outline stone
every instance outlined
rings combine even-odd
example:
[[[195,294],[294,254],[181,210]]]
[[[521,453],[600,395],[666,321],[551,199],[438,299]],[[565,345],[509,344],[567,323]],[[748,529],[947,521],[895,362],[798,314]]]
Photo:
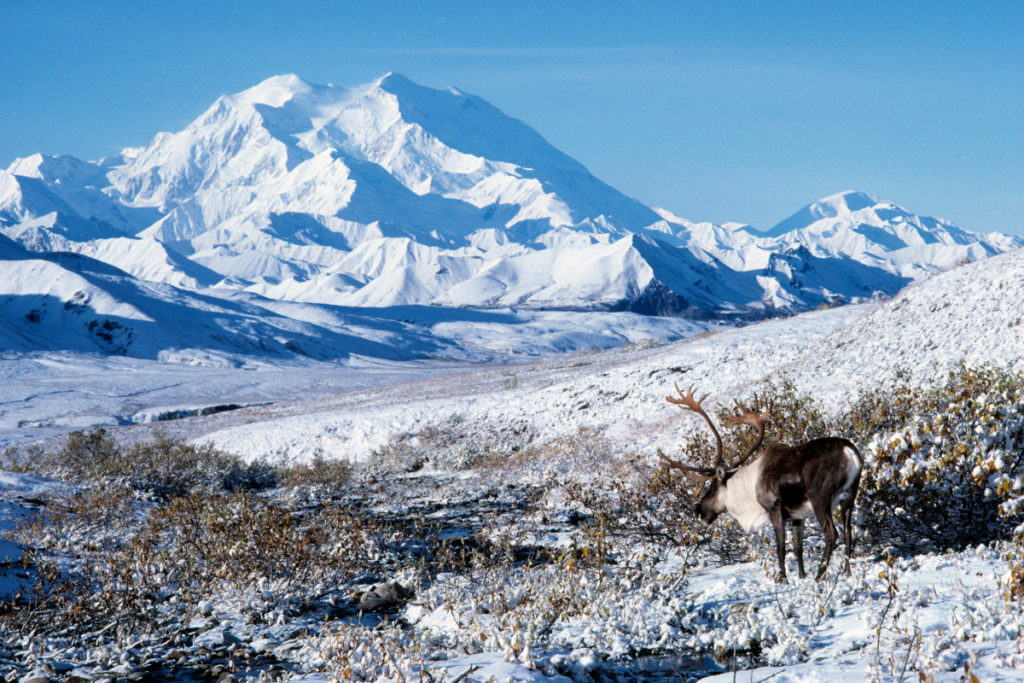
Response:
[[[278,642],[268,638],[259,638],[252,641],[251,648],[256,652],[264,652],[273,650],[280,646]]]
[[[359,609],[364,612],[370,612],[394,608],[404,603],[414,596],[414,593],[397,582],[387,583],[374,585],[370,590],[360,596],[359,603]]]
[[[90,683],[95,680],[93,676],[90,673],[79,668],[74,668],[65,679],[64,683]]]
[[[52,683],[51,680],[43,669],[39,668],[33,670],[20,679],[18,683]]]

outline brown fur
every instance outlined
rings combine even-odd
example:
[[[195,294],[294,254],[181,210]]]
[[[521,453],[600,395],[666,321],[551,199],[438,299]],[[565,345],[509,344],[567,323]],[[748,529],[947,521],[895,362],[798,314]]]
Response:
[[[853,443],[845,439],[829,437],[814,440],[795,446],[777,444],[769,447],[759,461],[728,473],[720,480],[716,479],[698,506],[698,514],[710,523],[726,508],[720,494],[737,472],[760,463],[761,470],[756,485],[757,502],[766,513],[775,531],[780,569],[780,580],[786,580],[784,523],[792,521],[794,529],[794,549],[801,579],[805,576],[802,554],[803,538],[803,520],[795,515],[806,515],[805,506],[810,506],[824,533],[826,542],[821,565],[815,578],[822,579],[839,536],[832,519],[833,501],[837,503],[843,523],[846,549],[845,571],[849,575],[852,550],[852,513],[859,485],[860,471],[851,464],[847,448],[860,457]],[[847,495],[840,501],[835,498],[845,489]]]

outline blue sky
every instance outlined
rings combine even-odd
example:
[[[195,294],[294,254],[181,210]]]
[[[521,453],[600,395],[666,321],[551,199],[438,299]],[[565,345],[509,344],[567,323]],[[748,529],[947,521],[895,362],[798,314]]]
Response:
[[[693,220],[739,221],[765,230],[815,199],[852,188],[890,199],[917,213],[942,216],[971,231],[1024,232],[1024,2],[658,2],[642,0],[571,2],[220,2],[64,2],[0,0],[0,168],[35,151],[93,159],[147,142],[157,131],[182,129],[220,95],[240,91],[272,75],[294,72],[309,82],[356,86],[394,70],[432,88],[453,85],[482,97],[536,129],[555,146],[581,161],[597,176],[630,195]]]

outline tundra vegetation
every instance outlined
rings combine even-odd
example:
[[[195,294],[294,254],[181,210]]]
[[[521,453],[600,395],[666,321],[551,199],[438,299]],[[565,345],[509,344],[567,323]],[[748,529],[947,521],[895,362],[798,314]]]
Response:
[[[316,670],[336,680],[443,681],[439,661],[494,649],[531,668],[584,680],[601,679],[615,660],[649,653],[694,652],[745,662],[784,663],[807,659],[811,631],[847,604],[870,602],[877,636],[872,672],[880,681],[913,670],[924,678],[962,662],[948,652],[985,634],[1022,635],[1024,582],[1024,377],[996,367],[958,364],[938,383],[921,387],[901,370],[880,386],[864,389],[847,412],[828,416],[786,376],[764,381],[743,403],[752,411],[770,410],[764,443],[801,443],[821,436],[842,435],[855,443],[865,459],[857,510],[854,576],[830,569],[823,584],[799,581],[736,605],[708,606],[687,588],[702,568],[757,561],[768,575],[776,571],[772,532],[744,535],[726,515],[708,527],[693,515],[694,481],[648,454],[622,449],[596,428],[542,442],[526,422],[501,425],[473,423],[452,414],[416,434],[399,435],[362,464],[316,458],[307,463],[250,463],[219,451],[162,437],[123,446],[102,429],[71,434],[59,450],[8,449],[3,469],[46,475],[67,484],[44,498],[27,502],[35,513],[7,535],[24,547],[21,590],[0,612],[0,673],[10,680],[57,657],[90,674],[119,678],[281,678]],[[921,555],[967,549],[1007,559],[1003,601],[939,633],[923,634],[901,617],[900,600],[928,600],[924,594],[900,587],[900,575]],[[707,437],[698,432],[672,455],[677,461],[710,467],[718,453]],[[724,432],[729,451],[743,454],[757,437],[750,429]],[[821,552],[821,532],[808,520],[808,553]],[[730,406],[722,401],[716,418],[723,424]]]

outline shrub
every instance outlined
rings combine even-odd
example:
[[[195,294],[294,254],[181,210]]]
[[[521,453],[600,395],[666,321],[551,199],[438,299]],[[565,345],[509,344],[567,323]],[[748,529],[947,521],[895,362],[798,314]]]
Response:
[[[302,486],[322,486],[331,491],[338,491],[346,488],[349,484],[353,475],[353,465],[347,460],[342,458],[332,459],[325,459],[321,451],[317,449],[309,463],[295,463],[280,468],[279,475],[280,483],[291,488]]]
[[[971,367],[962,362],[952,366],[943,381],[928,386],[915,385],[908,370],[898,368],[891,379],[870,390],[863,390],[849,411],[833,418],[824,414],[809,394],[798,391],[789,377],[765,381],[746,405],[758,412],[770,407],[772,416],[766,428],[765,443],[798,443],[829,435],[846,437],[856,443],[865,461],[858,501],[858,523],[863,541],[877,549],[886,547],[917,548],[922,545],[940,548],[959,548],[1010,536],[1024,515],[1024,380],[1021,375],[990,365]],[[706,436],[700,434],[682,447],[682,461],[707,465],[713,462],[714,446]],[[743,453],[756,435],[750,428],[723,433],[727,453]],[[728,410],[719,407],[719,423]]]
[[[959,548],[1011,536],[1024,514],[1024,383],[1021,376],[990,365],[969,367],[962,363],[952,367],[943,383],[922,389],[913,389],[904,375],[887,387],[870,392],[847,419],[851,430],[867,443],[859,502],[860,520],[867,541],[878,546],[916,547],[923,544],[943,548]]]
[[[891,380],[862,393],[848,412],[834,417],[825,415],[810,395],[799,391],[787,376],[764,382],[744,405],[755,411],[771,410],[764,443],[798,443],[828,435],[847,437],[857,444],[864,461],[857,509],[861,540],[873,548],[960,548],[1011,536],[1024,518],[1024,377],[991,365],[970,367],[961,362],[951,367],[943,381],[925,387],[913,385],[909,372],[898,368]],[[692,521],[690,500],[700,494],[683,474],[654,468],[640,457],[625,455],[614,466],[606,463],[593,470],[607,472],[584,480],[558,482],[570,503],[589,514],[593,540],[618,535],[665,543],[709,545],[726,563],[748,554],[757,542],[740,539],[728,523],[706,530]],[[718,449],[706,428],[680,446],[677,460],[699,466],[712,466]],[[728,463],[747,450],[756,435],[752,428],[721,429]],[[716,411],[719,425],[731,407],[723,405]],[[592,540],[596,551],[604,546]]]
[[[120,481],[130,488],[147,491],[163,497],[180,496],[195,490],[225,491],[268,488],[276,483],[275,469],[264,463],[245,463],[241,458],[219,451],[210,444],[194,445],[157,432],[153,441],[135,443],[128,447],[119,444],[101,427],[87,433],[77,431],[69,434],[64,447],[56,452],[37,452],[31,461],[22,464],[21,468],[73,482],[108,480]]]
[[[531,442],[534,434],[531,426],[524,421],[511,421],[496,425],[486,420],[467,422],[460,415],[451,415],[445,420],[428,425],[415,434],[398,435],[372,454],[364,469],[366,475],[373,478],[415,472],[428,467],[438,471],[460,471],[491,463],[502,458],[512,457]]]
[[[345,581],[398,556],[388,547],[396,544],[396,531],[333,505],[300,514],[244,491],[227,494],[195,493],[156,504],[133,501],[130,491],[103,485],[65,499],[51,499],[44,516],[17,530],[16,538],[36,546],[28,561],[35,566],[36,583],[21,598],[25,608],[10,613],[0,627],[30,629],[42,624],[105,624],[116,619],[128,633],[189,616],[202,599],[227,589],[250,594],[259,586],[272,586],[284,600],[310,601],[337,590]]]

